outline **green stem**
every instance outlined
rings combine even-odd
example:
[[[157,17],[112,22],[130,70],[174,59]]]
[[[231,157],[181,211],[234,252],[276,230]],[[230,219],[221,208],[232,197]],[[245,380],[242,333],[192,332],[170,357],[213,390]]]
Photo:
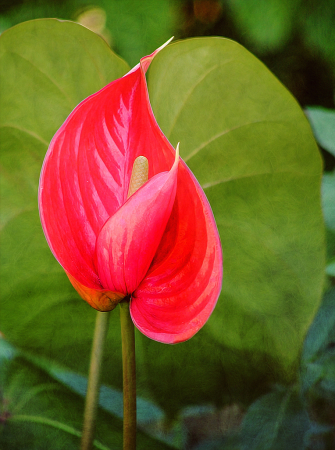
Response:
[[[135,354],[135,339],[134,326],[130,315],[129,306],[129,302],[120,302],[120,309],[121,329],[122,345],[123,373],[123,450],[136,450],[136,377]]]
[[[102,361],[104,345],[106,339],[108,328],[109,316],[109,312],[97,312],[92,348],[86,397],[85,406],[83,428],[81,444],[81,450],[91,450],[93,445],[97,410],[99,396],[100,380],[100,376]]]

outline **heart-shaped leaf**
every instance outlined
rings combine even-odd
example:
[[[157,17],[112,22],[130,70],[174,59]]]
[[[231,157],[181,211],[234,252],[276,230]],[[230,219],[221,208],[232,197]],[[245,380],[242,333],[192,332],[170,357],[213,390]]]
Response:
[[[237,359],[248,357],[250,366],[254,368],[260,363],[260,352],[279,364],[280,370],[291,370],[297,359],[305,334],[319,303],[324,274],[324,235],[320,202],[321,159],[308,122],[302,111],[289,93],[257,59],[238,44],[224,38],[191,39],[172,44],[153,62],[149,76],[149,88],[153,109],[158,122],[173,145],[180,141],[181,155],[202,185],[213,209],[221,237],[224,259],[224,277],[222,294],[217,306],[204,331],[220,344],[239,352]]]

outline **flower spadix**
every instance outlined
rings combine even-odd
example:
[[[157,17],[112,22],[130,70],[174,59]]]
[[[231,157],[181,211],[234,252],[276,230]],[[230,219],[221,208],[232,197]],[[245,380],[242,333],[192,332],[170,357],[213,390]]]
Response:
[[[148,95],[145,74],[152,60],[163,47],[141,59],[140,63],[124,76],[83,101],[73,111],[52,139],[42,167],[39,189],[39,206],[42,225],[49,246],[80,296],[98,311],[110,311],[121,301],[130,301],[130,314],[137,328],[147,336],[160,342],[173,343],[189,339],[204,325],[214,308],[221,289],[222,277],[222,254],[219,236],[210,206],[198,182],[161,131],[153,115]],[[133,166],[144,162],[144,167],[137,173]]]

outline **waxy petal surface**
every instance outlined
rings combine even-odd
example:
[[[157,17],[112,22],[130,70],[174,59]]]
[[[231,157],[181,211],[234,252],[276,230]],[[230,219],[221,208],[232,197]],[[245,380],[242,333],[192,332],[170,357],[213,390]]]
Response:
[[[222,265],[222,254],[220,240],[212,212],[207,199],[196,179],[185,165],[180,164],[178,176],[178,187],[176,199],[173,210],[164,235],[148,274],[133,295],[130,306],[131,316],[137,328],[148,337],[163,343],[177,343],[191,338],[205,323],[214,309],[221,290],[223,272]]]
[[[153,177],[128,200],[106,223],[98,236],[96,250],[96,261],[99,277],[103,286],[112,291],[122,292],[126,295],[132,294],[146,275],[159,246],[174,204],[177,187],[178,157],[170,172],[162,172]]]

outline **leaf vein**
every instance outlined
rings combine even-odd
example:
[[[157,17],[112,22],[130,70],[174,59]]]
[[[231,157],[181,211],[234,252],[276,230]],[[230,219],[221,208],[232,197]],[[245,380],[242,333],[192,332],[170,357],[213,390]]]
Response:
[[[66,99],[69,103],[69,104],[71,111],[72,111],[77,104],[64,90],[50,75],[46,73],[39,67],[31,61],[23,56],[16,52],[10,52],[22,59],[28,63],[51,82],[59,91]]]
[[[28,130],[17,125],[9,124],[2,124],[1,126],[0,124],[0,128],[11,128],[16,129],[24,133],[25,133],[39,141],[48,147],[49,145],[49,143],[36,133],[32,131]]]
[[[200,144],[200,145],[184,158],[185,163],[186,162],[192,158],[194,156],[201,150],[209,144],[230,132],[238,130],[246,126],[248,126],[253,124],[268,123],[283,123],[279,121],[261,120],[255,120],[257,121],[246,122],[248,123],[241,124],[235,127],[227,129],[213,136],[207,140]]]
[[[225,63],[215,65],[205,72],[190,89],[187,93],[184,99],[177,112],[168,132],[166,134],[167,139],[170,136],[173,129],[180,115],[188,100],[196,88],[196,87],[200,85],[209,74],[219,67],[223,66],[231,62],[234,59],[230,59],[232,60],[225,61]]]

